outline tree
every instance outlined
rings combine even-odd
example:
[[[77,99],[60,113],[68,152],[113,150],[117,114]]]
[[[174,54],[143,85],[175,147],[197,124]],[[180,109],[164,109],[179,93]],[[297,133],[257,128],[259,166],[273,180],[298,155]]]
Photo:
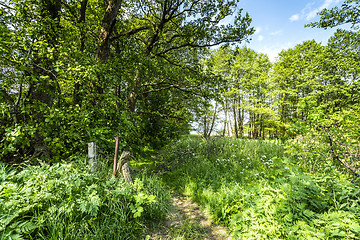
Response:
[[[107,1],[81,0],[68,1],[30,0],[23,1],[9,0],[0,4],[1,38],[0,42],[1,74],[0,88],[1,108],[4,114],[0,117],[2,142],[0,143],[1,157],[20,156],[51,156],[59,158],[84,148],[85,142],[97,140],[103,150],[110,148],[115,135],[121,135],[121,146],[130,148],[142,141],[154,141],[153,146],[159,146],[169,138],[176,136],[189,130],[190,112],[199,101],[199,96],[208,96],[206,85],[211,85],[214,78],[204,72],[200,63],[209,48],[220,44],[245,41],[254,31],[250,26],[251,18],[237,9],[237,1],[195,1],[191,0],[131,1],[111,0]],[[236,16],[233,23],[225,25],[220,21],[229,16]]]
[[[317,22],[313,22],[305,26],[309,27],[315,27],[327,29],[328,28],[332,28],[344,24],[348,23],[352,24],[352,28],[357,28],[360,21],[360,0],[345,0],[339,9],[339,7],[335,7],[331,9],[324,9],[317,14],[320,15],[320,20]]]

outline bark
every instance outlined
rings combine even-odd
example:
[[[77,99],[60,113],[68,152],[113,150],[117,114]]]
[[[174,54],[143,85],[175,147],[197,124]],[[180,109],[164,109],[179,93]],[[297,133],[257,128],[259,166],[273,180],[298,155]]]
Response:
[[[245,110],[243,109],[241,109],[241,126],[240,124],[241,130],[241,137],[245,136],[244,135],[244,124],[243,126],[244,122]]]
[[[248,137],[249,139],[252,138],[253,134],[253,114],[251,113],[249,113],[250,117],[249,115],[249,130]]]
[[[44,118],[43,114],[36,105],[39,103],[44,104],[50,108],[53,104],[54,97],[56,94],[56,89],[58,85],[56,86],[57,78],[53,70],[53,65],[56,60],[56,52],[54,55],[54,59],[50,59],[45,57],[37,57],[33,63],[33,73],[37,80],[30,83],[29,91],[30,101],[32,108],[32,115],[36,122],[44,122]],[[45,0],[41,2],[43,10],[41,16],[44,20],[50,18],[50,21],[42,33],[42,35],[49,45],[57,49],[58,39],[58,32],[60,20],[61,0]],[[32,158],[41,156],[50,157],[50,152],[43,136],[41,136],[38,128],[31,140],[31,144],[34,149],[34,153]],[[46,76],[49,78],[41,78],[41,76]]]
[[[225,99],[225,103],[224,110],[225,115],[224,126],[222,136],[225,136],[226,131],[227,117],[227,113],[228,103],[227,99]]]
[[[128,98],[127,107],[130,112],[135,112],[137,99],[138,97],[138,91],[140,86],[141,80],[141,69],[137,69],[134,79],[134,83],[133,81],[134,86],[131,90]]]
[[[130,171],[128,163],[128,159],[132,156],[131,155],[128,151],[123,151],[120,158],[118,163],[117,166],[117,174],[122,175],[127,182],[132,183],[131,174],[130,176]]]
[[[243,130],[244,114],[244,109],[240,108],[238,108],[238,135],[241,139],[243,136]],[[241,100],[239,97],[238,106],[240,106]]]
[[[204,119],[204,128],[203,137],[206,138],[207,138],[207,114],[205,110]]]
[[[110,47],[111,41],[110,37],[113,31],[117,16],[121,7],[122,1],[123,0],[109,0],[107,8],[103,18],[100,33],[98,39],[98,45],[96,55],[96,57],[101,63],[106,64],[107,61],[110,54]]]
[[[127,182],[131,184],[132,182],[131,174],[130,173],[130,169],[128,164],[127,162],[123,164],[122,169],[122,173],[124,178]]]
[[[209,138],[212,132],[214,125],[216,116],[217,108],[217,101],[215,104],[214,112],[211,125],[210,129],[207,135],[208,137]]]
[[[85,31],[84,24],[86,20],[86,11],[88,0],[84,0],[82,1],[81,2],[80,15],[78,20],[80,33],[79,40],[80,38],[80,51],[83,52],[85,47],[85,37],[86,33]],[[73,101],[73,105],[79,104],[80,103],[80,99],[79,92],[81,86],[79,82],[76,82],[74,85],[73,96],[72,94]]]
[[[80,41],[80,51],[82,52],[84,50],[85,44],[85,29],[83,25],[85,23],[86,17],[86,11],[88,0],[83,0],[81,3],[80,14],[79,21],[78,21],[80,25],[80,37],[79,35]]]
[[[173,16],[169,16],[171,8],[171,3],[168,1],[164,1],[164,4],[162,10],[162,15],[159,23],[158,24],[153,26],[154,34],[150,37],[149,37],[147,42],[145,42],[145,48],[143,52],[144,57],[148,57],[153,49],[154,45],[159,39],[159,37],[164,28],[165,24],[171,20]],[[131,112],[135,112],[137,99],[139,95],[139,89],[141,85],[141,73],[142,69],[140,68],[141,69],[137,69],[134,80],[134,83],[130,91],[128,98],[128,110]],[[133,34],[140,31],[151,28],[146,26],[142,27],[128,31],[128,34]],[[119,36],[115,36],[113,37],[117,37]]]
[[[115,153],[114,156],[113,173],[112,172],[113,176],[116,176],[117,166],[118,157],[119,147],[119,136],[117,136],[116,139]]]
[[[235,134],[236,138],[239,138],[238,134],[237,121],[236,106],[236,101],[234,98],[233,110],[234,118],[234,122]]]

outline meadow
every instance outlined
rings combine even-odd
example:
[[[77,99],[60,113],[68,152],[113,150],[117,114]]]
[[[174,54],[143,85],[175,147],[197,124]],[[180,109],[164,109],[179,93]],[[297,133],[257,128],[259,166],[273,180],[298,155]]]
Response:
[[[360,238],[359,214],[360,192],[358,185],[352,183],[349,176],[338,171],[336,167],[332,166],[316,171],[309,171],[308,162],[301,161],[299,153],[295,154],[287,153],[286,144],[273,140],[255,140],[222,138],[202,139],[196,136],[190,136],[173,143],[163,150],[162,162],[167,162],[167,170],[163,177],[164,181],[173,189],[188,196],[210,213],[214,220],[223,224],[228,227],[233,235],[233,239],[353,239]]]
[[[226,138],[218,137],[205,139],[190,134],[172,142],[160,150],[147,155],[147,164],[139,164],[133,170],[134,182],[131,186],[121,178],[111,177],[111,158],[101,157],[99,169],[96,173],[89,172],[86,156],[74,156],[66,162],[50,164],[42,163],[31,165],[23,164],[17,167],[0,165],[0,239],[149,239],[148,233],[155,227],[159,227],[168,214],[172,194],[181,194],[189,198],[209,214],[214,221],[228,228],[232,239],[360,239],[360,189],[350,176],[338,170],[336,166],[326,163],[326,168],[317,168],[315,172],[309,168],[309,162],[300,159],[301,154],[289,152],[288,144],[273,140],[255,140]],[[185,223],[171,230],[168,239],[201,239],[201,228],[195,224]]]

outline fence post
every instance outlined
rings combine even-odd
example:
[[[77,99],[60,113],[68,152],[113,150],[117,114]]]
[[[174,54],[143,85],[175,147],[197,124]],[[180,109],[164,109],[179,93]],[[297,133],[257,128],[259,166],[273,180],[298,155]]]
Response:
[[[118,157],[119,145],[119,136],[116,137],[115,153],[114,159],[113,170],[113,176],[116,176],[117,164]]]
[[[96,144],[95,142],[92,142],[88,143],[88,154],[90,171],[92,172],[96,172],[97,170],[97,149]]]

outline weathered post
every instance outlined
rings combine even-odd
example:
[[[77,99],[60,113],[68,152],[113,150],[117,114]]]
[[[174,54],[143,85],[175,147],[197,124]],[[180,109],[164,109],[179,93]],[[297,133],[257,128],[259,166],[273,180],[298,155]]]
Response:
[[[92,142],[88,143],[88,154],[90,171],[92,172],[96,172],[97,170],[97,153],[96,144],[95,142]]]
[[[132,183],[131,174],[130,176],[130,171],[128,163],[128,159],[132,156],[131,155],[128,151],[123,151],[121,155],[118,163],[117,164],[117,172],[118,170],[119,174],[122,174],[125,180],[131,184]]]
[[[130,169],[128,163],[129,162],[125,162],[122,167],[122,173],[124,178],[127,182],[131,184],[132,182],[131,174],[130,173]]]
[[[117,162],[118,158],[119,144],[119,136],[116,137],[115,153],[114,159],[113,170],[113,176],[116,176]]]

